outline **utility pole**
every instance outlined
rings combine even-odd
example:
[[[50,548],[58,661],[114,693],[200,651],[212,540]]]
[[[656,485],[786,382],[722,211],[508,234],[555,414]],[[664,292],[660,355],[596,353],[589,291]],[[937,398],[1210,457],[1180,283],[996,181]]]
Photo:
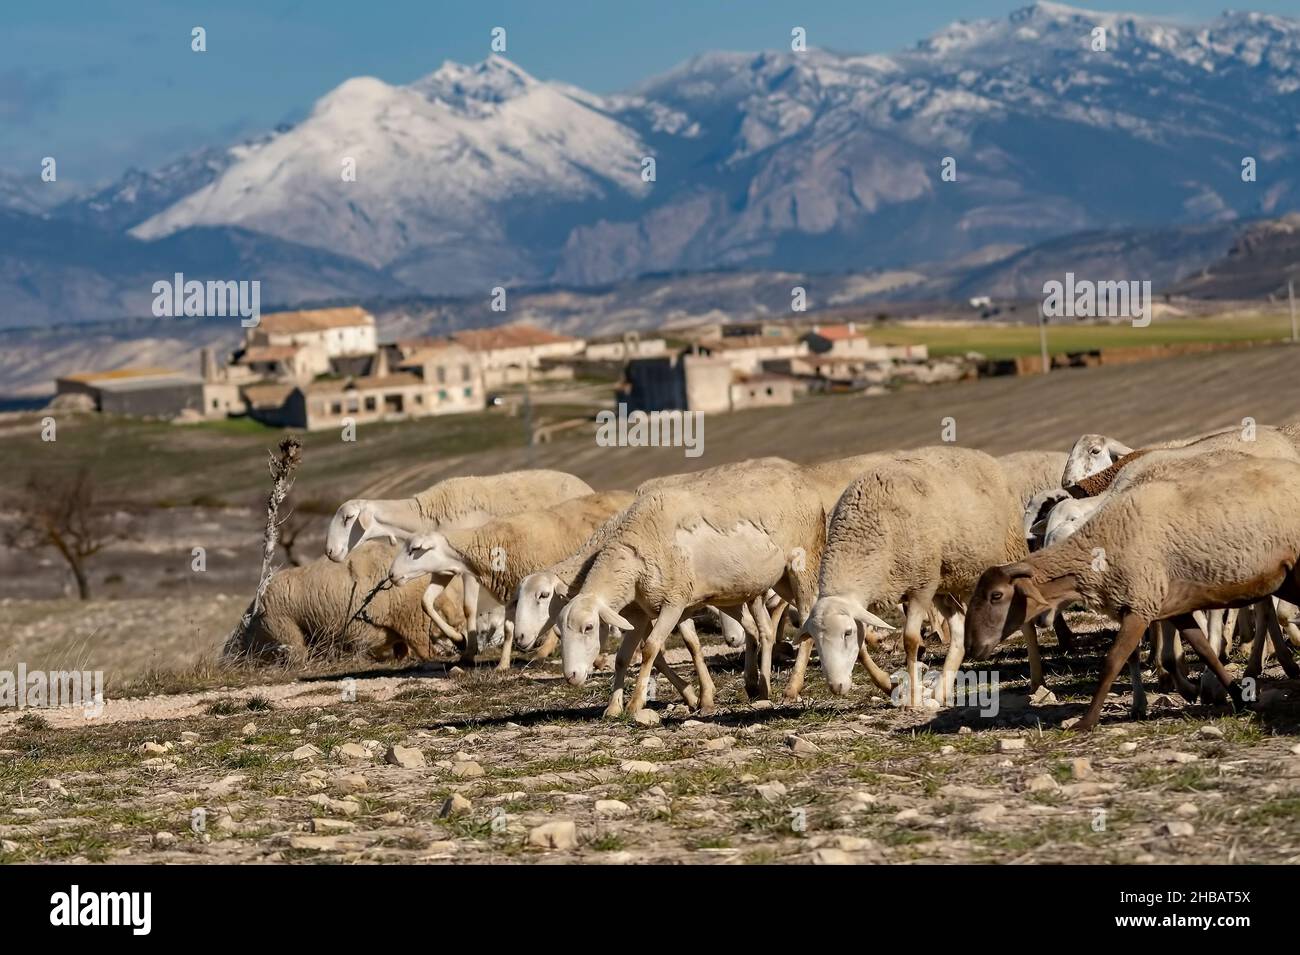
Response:
[[[1288,293],[1290,313],[1291,329],[1291,339],[1292,343],[1296,343],[1300,338],[1297,332],[1297,321],[1294,291],[1294,280],[1288,280]]]
[[[527,452],[527,460],[530,470],[534,464],[534,435],[532,423],[532,411],[530,387],[531,371],[531,360],[526,356],[525,361],[525,374],[523,398],[523,419]]]

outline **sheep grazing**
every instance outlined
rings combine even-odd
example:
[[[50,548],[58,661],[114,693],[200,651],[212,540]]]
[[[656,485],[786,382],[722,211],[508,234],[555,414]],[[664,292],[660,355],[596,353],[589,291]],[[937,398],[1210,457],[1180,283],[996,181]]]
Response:
[[[470,575],[500,604],[511,603],[523,578],[564,558],[576,551],[597,528],[633,501],[631,492],[609,491],[574,498],[552,507],[525,511],[490,521],[471,529],[421,533],[410,538],[394,559],[388,576],[395,585],[429,575],[444,586],[454,575]],[[506,628],[505,643],[499,667],[506,670],[510,664],[512,623]],[[477,608],[468,597],[464,610],[465,619],[475,619]]]
[[[1300,494],[1300,466],[1293,462],[1236,455],[1208,467],[1135,484],[1095,514],[1068,539],[1019,561],[990,568],[981,576],[967,610],[966,649],[971,659],[986,659],[997,644],[1039,613],[1075,599],[1120,621],[1120,631],[1105,661],[1093,703],[1078,725],[1084,731],[1095,727],[1113,680],[1127,661],[1136,660],[1135,652],[1150,623],[1168,619],[1238,700],[1240,693],[1192,617],[1193,611],[1245,605],[1275,594],[1294,603],[1300,591],[1294,572],[1300,549],[1300,515],[1294,505]]]
[[[908,678],[908,706],[922,706],[922,683],[919,660],[922,638],[921,627],[936,600],[952,634],[938,698],[950,698],[954,676],[963,656],[961,601],[987,566],[1027,555],[1022,529],[1022,502],[1012,491],[997,460],[980,451],[949,447],[932,447],[899,454],[850,483],[833,512],[820,571],[818,597],[804,629],[816,642],[831,692],[845,694],[852,687],[852,666],[859,658],[882,691],[893,689],[887,676],[872,662],[864,644],[870,639],[869,629],[888,626],[869,607],[903,603],[905,612],[904,641]]]
[[[629,633],[642,645],[642,665],[628,708],[635,712],[644,705],[651,664],[656,660],[666,639],[688,613],[709,604],[734,613],[747,603],[762,635],[762,672],[757,674],[747,660],[746,686],[761,696],[769,690],[767,679],[776,629],[764,600],[770,588],[805,613],[815,593],[814,580],[826,528],[821,494],[793,468],[760,466],[730,470],[724,475],[695,480],[682,487],[662,487],[638,498],[614,526],[594,557],[578,591],[558,615],[564,673],[572,684],[584,682],[598,649],[601,625]],[[620,667],[627,664],[622,648],[616,661],[615,686],[620,687]],[[635,623],[622,613],[629,608],[639,612]],[[645,624],[654,623],[642,641]]]
[[[495,517],[505,516],[529,509],[549,506],[592,493],[592,488],[578,478],[563,472],[548,470],[522,470],[497,475],[452,478],[438,483],[409,499],[393,500],[353,499],[341,505],[332,519],[327,532],[326,551],[331,560],[340,561],[362,541],[384,537],[393,543],[421,532],[473,527]],[[470,578],[461,581],[467,600],[475,600],[478,585]],[[443,630],[449,629],[446,620],[435,615],[435,623]],[[439,590],[424,603],[430,609]]]
[[[321,558],[303,566],[281,569],[270,580],[259,611],[241,634],[222,649],[223,659],[299,665],[312,655],[362,651],[375,659],[431,658],[433,654],[430,622],[420,605],[424,588],[414,583],[399,587],[383,587],[397,548],[377,540],[356,549],[343,564]],[[449,588],[439,606],[440,611],[458,626],[462,623],[457,592]]]

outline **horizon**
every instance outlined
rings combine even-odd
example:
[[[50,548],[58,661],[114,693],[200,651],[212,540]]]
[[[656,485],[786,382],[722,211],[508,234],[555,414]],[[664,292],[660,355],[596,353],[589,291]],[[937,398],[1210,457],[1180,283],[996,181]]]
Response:
[[[636,48],[619,46],[637,14],[598,8],[588,0],[562,0],[559,5],[583,18],[545,16],[508,1],[487,14],[457,3],[426,10],[412,0],[396,0],[366,14],[365,24],[346,23],[346,5],[334,0],[313,4],[309,24],[292,20],[305,6],[298,0],[256,4],[237,0],[220,8],[199,2],[182,11],[160,9],[161,0],[125,4],[74,0],[57,8],[7,9],[8,28],[0,38],[0,136],[1,174],[38,177],[43,156],[58,157],[60,200],[110,183],[130,169],[149,171],[202,147],[231,145],[306,116],[313,103],[348,79],[371,75],[393,86],[411,83],[448,61],[474,65],[490,56],[490,29],[498,24],[507,28],[506,58],[540,81],[565,83],[600,95],[623,92],[710,51],[757,52],[780,49],[793,25],[807,28],[809,46],[839,54],[901,53],[954,22],[1004,19],[1010,12],[1032,5],[1024,0],[947,0],[918,9],[864,11],[843,0],[827,0],[811,10],[767,0],[751,6],[736,24],[727,10],[693,11],[681,3],[666,3],[635,23]],[[1055,4],[1094,13],[1198,23],[1223,15],[1221,0],[1150,1],[1116,12],[1106,4]],[[198,55],[189,50],[192,25],[207,30],[207,52]],[[1286,3],[1254,2],[1249,12],[1287,15]],[[305,42],[283,49],[286,30]],[[130,12],[105,22],[126,5]]]

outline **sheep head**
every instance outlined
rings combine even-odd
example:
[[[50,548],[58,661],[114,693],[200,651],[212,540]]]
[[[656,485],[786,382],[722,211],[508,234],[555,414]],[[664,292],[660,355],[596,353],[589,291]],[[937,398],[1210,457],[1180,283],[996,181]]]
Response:
[[[1098,509],[1102,502],[1102,498],[1085,498],[1077,499],[1072,498],[1062,501],[1054,506],[1043,523],[1044,531],[1042,538],[1045,546],[1051,546],[1064,540],[1077,531]]]
[[[975,661],[987,660],[997,645],[1044,612],[1055,608],[1078,594],[1072,576],[1051,581],[1042,587],[1032,579],[1034,569],[1027,561],[990,568],[981,575],[968,604],[964,633],[966,658]]]
[[[353,549],[369,537],[368,531],[373,525],[373,517],[367,501],[356,499],[344,502],[337,510],[330,523],[327,534],[326,553],[329,558],[337,563],[343,561]]]
[[[852,690],[852,674],[867,627],[888,630],[896,629],[867,609],[864,602],[854,596],[822,596],[815,603],[802,629],[816,641],[823,671],[832,693],[842,695]]]
[[[521,650],[531,650],[542,635],[555,624],[559,613],[563,608],[568,596],[568,588],[557,575],[549,571],[539,571],[524,578],[517,589],[513,617],[514,625],[514,645]]]
[[[1070,487],[1085,478],[1104,470],[1120,458],[1132,452],[1131,448],[1112,438],[1098,434],[1085,434],[1077,440],[1069,453],[1061,481],[1062,487]]]
[[[389,570],[389,581],[396,586],[426,575],[444,577],[462,570],[462,562],[443,534],[434,532],[417,535],[409,539],[397,553]]]
[[[601,646],[602,625],[614,629],[624,631],[633,629],[632,624],[612,609],[604,599],[594,595],[578,594],[560,613],[558,620],[561,642],[561,661],[566,678],[571,685],[580,686],[584,684],[590,673]]]

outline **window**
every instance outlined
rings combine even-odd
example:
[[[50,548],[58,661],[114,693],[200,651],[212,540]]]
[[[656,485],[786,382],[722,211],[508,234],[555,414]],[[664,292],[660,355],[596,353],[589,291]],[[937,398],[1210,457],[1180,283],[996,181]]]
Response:
[[[446,366],[438,365],[436,371],[436,379],[439,384],[446,384]]]
[[[331,403],[330,409],[332,414],[337,416],[342,414],[343,407],[341,402],[336,401]]]
[[[440,401],[446,401],[448,398],[447,390],[441,388],[438,392],[438,397]]]
[[[367,396],[365,399],[365,410],[368,412],[373,412],[377,410],[377,400],[375,396]]]
[[[463,389],[463,393],[465,398],[471,398],[473,390],[470,386]]]
[[[350,413],[354,413],[358,411],[360,407],[359,398],[355,395],[350,395],[347,399],[347,409]]]
[[[414,400],[416,404],[420,405],[424,405],[424,396],[420,393],[416,393],[414,396]]]
[[[218,399],[213,398],[211,406],[213,410],[217,409],[219,407],[219,403]]]
[[[469,382],[471,379],[472,373],[470,364],[462,364],[461,368],[462,374],[462,382]]]

